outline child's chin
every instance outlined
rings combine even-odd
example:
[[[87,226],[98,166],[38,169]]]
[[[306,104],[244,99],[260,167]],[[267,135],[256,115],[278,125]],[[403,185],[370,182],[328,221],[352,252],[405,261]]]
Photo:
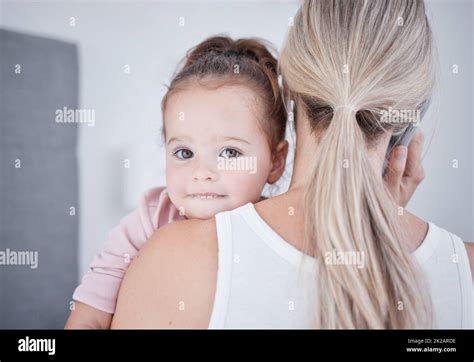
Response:
[[[185,214],[187,218],[198,219],[204,219],[202,220],[213,218],[216,214],[227,210],[224,205],[210,205],[203,202],[203,205],[193,205],[188,208]]]

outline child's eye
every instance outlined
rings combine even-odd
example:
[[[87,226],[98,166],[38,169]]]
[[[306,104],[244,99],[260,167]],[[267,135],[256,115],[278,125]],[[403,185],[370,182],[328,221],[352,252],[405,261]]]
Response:
[[[173,154],[178,158],[184,160],[191,158],[193,156],[193,152],[187,149],[179,149]]]
[[[228,158],[233,158],[238,157],[243,154],[242,153],[235,149],[231,148],[227,148],[223,150],[219,156],[221,157]]]

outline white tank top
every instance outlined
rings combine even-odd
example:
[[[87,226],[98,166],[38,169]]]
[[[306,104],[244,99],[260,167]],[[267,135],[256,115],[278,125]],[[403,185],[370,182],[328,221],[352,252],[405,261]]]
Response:
[[[216,291],[209,329],[233,328],[255,328],[259,329],[276,328],[312,328],[314,298],[313,289],[315,277],[314,259],[304,254],[280,237],[260,216],[251,202],[234,210],[220,213],[215,216],[218,242],[218,267]],[[473,328],[473,288],[468,256],[461,238],[429,222],[429,229],[424,241],[414,254],[426,276],[433,303],[434,327],[444,329]]]

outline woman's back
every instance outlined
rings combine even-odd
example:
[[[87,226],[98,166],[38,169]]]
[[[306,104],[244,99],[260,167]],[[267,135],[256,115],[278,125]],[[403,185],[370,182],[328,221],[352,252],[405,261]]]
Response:
[[[272,214],[271,225],[281,225],[277,232],[256,210],[288,210],[284,199],[268,200],[272,205],[268,208],[262,203],[257,204],[257,209],[250,203],[235,210],[216,215],[216,223],[219,252],[216,293],[209,328],[311,328],[314,309],[315,259],[304,254],[296,247],[284,240],[280,235],[299,229],[292,222],[285,224],[284,220],[279,220],[278,212]],[[421,244],[413,253],[425,276],[433,305],[433,328],[473,328],[472,279],[466,250],[461,239],[430,222],[428,231]],[[347,255],[345,259],[333,259],[334,263],[340,262],[367,263],[371,261],[358,258],[354,255]],[[284,218],[293,217],[297,225],[299,216],[287,214]],[[397,307],[397,301],[393,301],[393,305]]]

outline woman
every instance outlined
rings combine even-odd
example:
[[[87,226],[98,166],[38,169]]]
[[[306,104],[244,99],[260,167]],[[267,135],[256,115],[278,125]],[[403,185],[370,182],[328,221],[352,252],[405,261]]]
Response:
[[[402,131],[408,124],[382,119],[381,114],[388,109],[417,110],[429,99],[434,84],[431,33],[422,1],[306,1],[296,16],[280,59],[283,78],[296,107],[296,129],[297,141],[293,176],[288,192],[253,205],[249,204],[206,221],[185,221],[160,229],[147,243],[129,269],[122,286],[112,328],[311,328],[472,328],[472,281],[468,255],[473,263],[474,251],[456,236],[400,208],[385,189],[382,177],[383,161],[391,134]]]

